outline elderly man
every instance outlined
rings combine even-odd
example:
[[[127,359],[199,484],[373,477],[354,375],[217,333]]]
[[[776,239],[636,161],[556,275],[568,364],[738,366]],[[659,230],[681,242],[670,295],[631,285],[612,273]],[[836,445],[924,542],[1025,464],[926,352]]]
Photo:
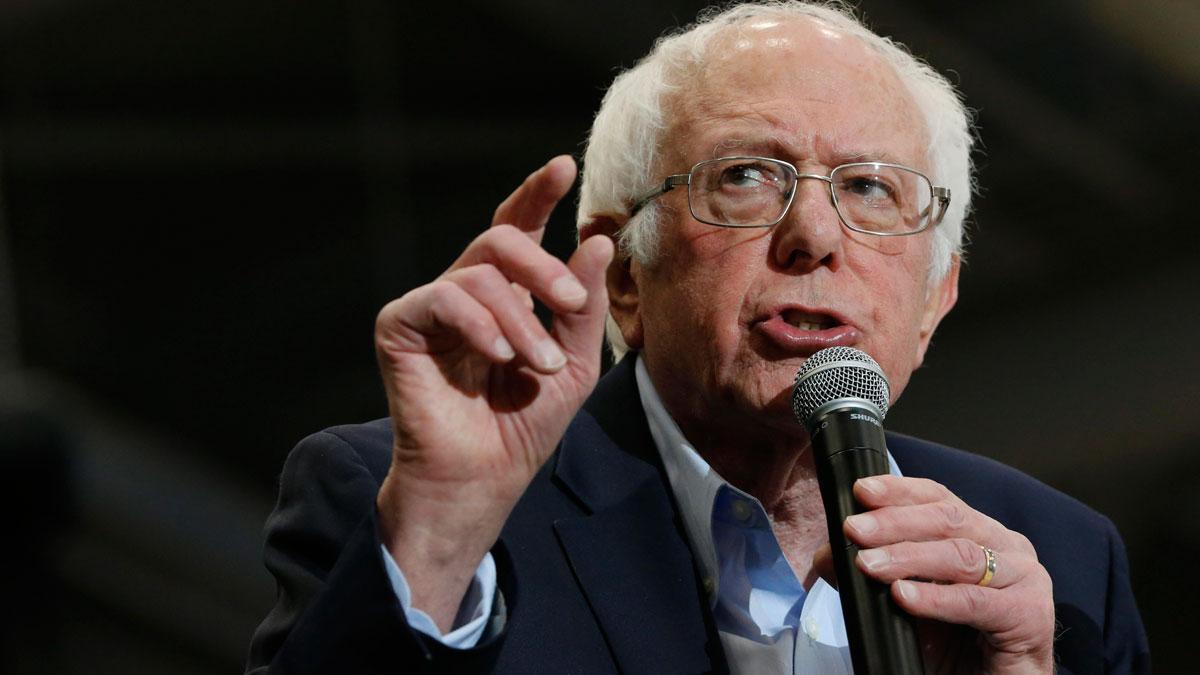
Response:
[[[539,248],[542,227],[575,178],[570,158],[556,158],[536,172],[497,209],[493,223],[440,278],[389,304],[379,314],[375,338],[391,419],[328,430],[301,442],[283,470],[279,505],[268,524],[266,563],[279,580],[279,603],[256,633],[249,665],[252,672],[723,672],[851,672],[843,622],[828,570],[829,540],[808,435],[789,410],[790,385],[807,357],[827,346],[855,346],[879,361],[897,397],[921,362],[935,328],[955,303],[962,227],[970,195],[970,130],[965,110],[946,80],[837,8],[792,3],[731,8],[657,44],[652,53],[614,83],[598,113],[585,159],[578,249],[565,265]],[[1071,499],[994,462],[910,438],[888,435],[892,474],[857,482],[854,495],[868,511],[844,523],[862,571],[889,586],[896,603],[916,618],[927,671],[955,672],[1129,672],[1148,668],[1146,640],[1129,588],[1123,546],[1111,523]],[[597,384],[605,314],[619,364]],[[531,294],[554,311],[549,331],[532,314]]]

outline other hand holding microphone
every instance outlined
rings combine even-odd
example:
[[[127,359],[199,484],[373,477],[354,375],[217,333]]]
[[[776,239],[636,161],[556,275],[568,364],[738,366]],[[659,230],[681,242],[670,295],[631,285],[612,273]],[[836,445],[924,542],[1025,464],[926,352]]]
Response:
[[[891,395],[881,369],[870,356],[854,348],[838,347],[818,351],[800,369],[793,395],[793,411],[809,430],[829,526],[833,560],[856,673],[921,672],[921,660],[926,672],[1053,672],[1053,597],[1050,579],[1027,538],[973,509],[936,481],[889,475],[882,426]],[[922,659],[918,660],[908,615],[925,619],[916,625]]]

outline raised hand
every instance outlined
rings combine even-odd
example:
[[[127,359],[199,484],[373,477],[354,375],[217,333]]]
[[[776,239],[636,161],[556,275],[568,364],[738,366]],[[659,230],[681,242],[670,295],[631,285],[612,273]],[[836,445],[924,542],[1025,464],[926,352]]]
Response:
[[[427,613],[446,631],[478,563],[497,538],[509,512],[553,449],[598,378],[603,324],[607,308],[604,274],[614,252],[611,240],[601,235],[588,238],[565,265],[539,246],[550,213],[575,179],[575,165],[569,157],[557,157],[535,172],[497,209],[492,223],[438,279],[384,306],[376,321],[375,344],[395,435],[393,462],[377,499],[384,539],[413,589],[413,604]],[[533,313],[530,293],[555,314],[548,332]]]
[[[878,476],[855,483],[855,497],[872,511],[847,518],[844,531],[861,549],[856,562],[863,572],[891,586],[893,598],[905,610],[919,618],[919,634],[927,672],[1053,673],[1054,610],[1051,580],[1027,538],[968,506],[940,484],[926,479]],[[985,547],[993,552],[996,570],[983,586],[988,558]]]

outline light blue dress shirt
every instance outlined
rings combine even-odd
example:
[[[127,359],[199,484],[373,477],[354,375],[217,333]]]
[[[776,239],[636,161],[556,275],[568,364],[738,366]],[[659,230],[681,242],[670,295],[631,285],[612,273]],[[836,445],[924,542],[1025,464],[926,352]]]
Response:
[[[809,589],[805,590],[783,554],[765,511],[757,499],[726,482],[691,446],[665,408],[639,356],[635,369],[640,397],[653,438],[663,461],[700,573],[732,674],[853,674],[838,593],[821,578]],[[478,643],[490,615],[496,587],[495,564],[489,552],[482,561],[461,608],[453,631],[443,636],[429,616],[411,605],[411,593],[402,573],[385,547],[380,547],[388,574],[411,626],[451,647],[468,648]],[[889,452],[891,474],[900,474]]]
[[[496,570],[494,559],[490,553],[485,554],[462,601],[451,632],[443,634],[429,615],[420,609],[412,606],[411,590],[400,568],[385,546],[381,546],[381,551],[388,576],[410,626],[450,647],[465,649],[475,646],[481,637],[491,615],[496,592]]]
[[[732,674],[815,673],[835,675],[853,673],[838,592],[821,578],[806,591],[784,556],[765,510],[757,499],[726,482],[696,451],[667,412],[639,356],[635,371],[640,395],[652,435],[662,457],[703,582]],[[893,474],[900,474],[888,455]]]

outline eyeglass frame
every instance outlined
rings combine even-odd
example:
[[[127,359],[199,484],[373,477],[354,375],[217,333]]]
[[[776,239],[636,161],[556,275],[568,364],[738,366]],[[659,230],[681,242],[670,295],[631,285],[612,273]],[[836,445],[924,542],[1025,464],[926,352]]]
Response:
[[[654,199],[680,186],[688,186],[688,209],[694,219],[709,225],[734,229],[747,228],[772,228],[786,217],[794,201],[800,179],[810,178],[825,181],[829,186],[831,200],[842,224],[852,231],[878,236],[906,236],[918,234],[942,222],[950,204],[951,190],[947,187],[934,185],[926,174],[910,167],[894,163],[869,161],[845,163],[832,168],[828,175],[802,173],[792,164],[784,160],[760,156],[729,156],[700,161],[692,166],[688,173],[668,175],[660,187],[640,199],[631,207],[629,216],[630,220]],[[785,166],[795,175],[795,184],[778,218],[768,224],[754,225],[733,225],[718,223],[699,217],[693,208],[691,196],[691,177],[701,165],[729,160],[757,160],[775,163]],[[911,172],[922,177],[930,187],[930,209],[936,203],[939,207],[936,214],[931,214],[920,229],[903,232],[878,232],[857,227],[849,223],[840,208],[832,175],[841,169],[859,166],[879,166],[899,169]]]

